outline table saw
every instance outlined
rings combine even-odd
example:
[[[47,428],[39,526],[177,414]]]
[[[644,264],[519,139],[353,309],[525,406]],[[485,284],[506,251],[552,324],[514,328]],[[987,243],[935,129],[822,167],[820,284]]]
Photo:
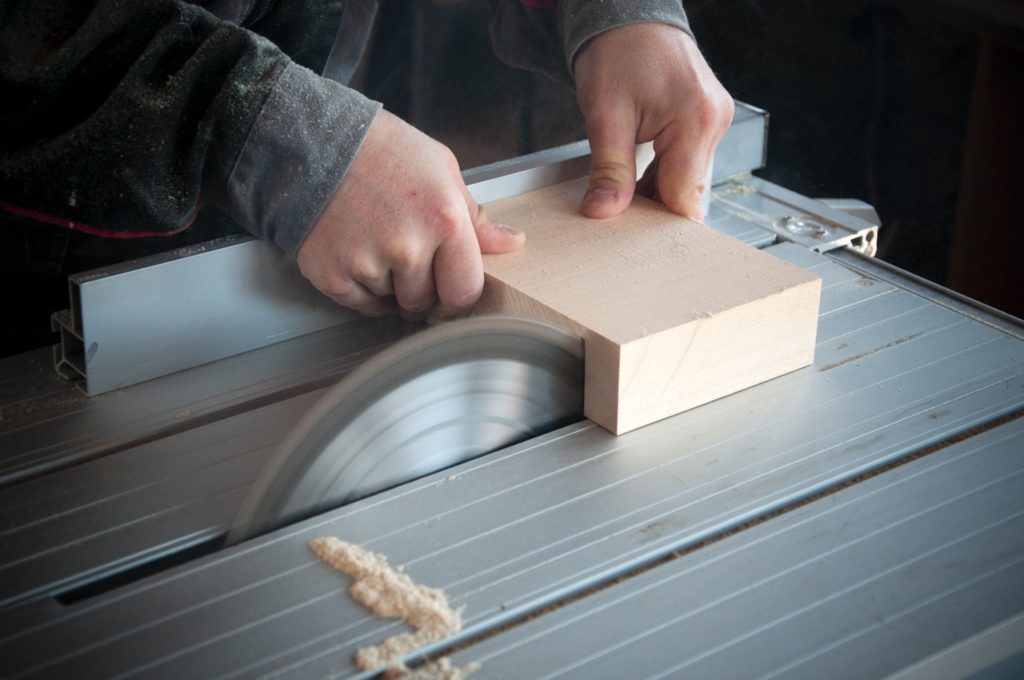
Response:
[[[385,555],[418,582],[443,589],[453,606],[464,607],[465,629],[410,656],[409,665],[445,656],[455,664],[479,663],[473,678],[838,677],[1022,677],[1024,668],[1024,328],[1020,321],[876,260],[877,216],[862,202],[811,199],[750,175],[765,159],[766,114],[743,105],[717,153],[708,225],[822,277],[815,364],[622,435],[615,436],[580,416],[570,397],[559,400],[565,411],[495,448],[438,461],[402,477],[390,473],[332,506],[237,534],[239,513],[295,428],[343,379],[423,334],[420,324],[359,318],[320,300],[282,256],[256,240],[230,239],[73,277],[71,309],[55,317],[61,345],[2,360],[0,398],[0,677],[166,677],[170,678],[377,677],[354,667],[353,652],[404,629],[404,623],[376,617],[346,594],[347,578],[316,560],[306,542],[333,535]],[[583,142],[468,171],[464,177],[479,202],[510,196],[587,173],[588,148]]]

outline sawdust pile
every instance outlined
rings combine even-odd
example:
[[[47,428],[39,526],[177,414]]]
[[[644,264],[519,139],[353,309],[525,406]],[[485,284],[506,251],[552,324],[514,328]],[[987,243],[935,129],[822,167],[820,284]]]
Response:
[[[379,645],[358,649],[354,662],[363,670],[391,668],[390,677],[419,678],[423,680],[459,680],[479,668],[475,663],[461,668],[451,666],[446,657],[411,672],[402,663],[402,658],[419,648],[460,631],[462,627],[462,609],[455,610],[450,607],[442,590],[416,584],[405,574],[391,567],[384,555],[372,552],[334,537],[320,537],[309,542],[310,548],[323,562],[355,579],[348,591],[354,598],[379,616],[404,619],[414,628],[415,633],[404,633],[392,636]]]
[[[471,663],[461,667],[452,667],[447,657],[443,657],[435,661],[411,671],[405,668],[390,670],[383,676],[384,680],[391,680],[398,677],[404,680],[463,680],[481,667],[478,663]]]

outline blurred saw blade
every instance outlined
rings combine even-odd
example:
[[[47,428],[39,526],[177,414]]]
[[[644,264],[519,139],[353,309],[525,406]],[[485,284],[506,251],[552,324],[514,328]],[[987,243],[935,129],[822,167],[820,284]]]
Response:
[[[583,417],[583,341],[555,327],[529,320],[500,317],[483,317],[443,324],[406,339],[377,354],[327,392],[271,456],[244,501],[228,536],[230,545],[538,435]]]

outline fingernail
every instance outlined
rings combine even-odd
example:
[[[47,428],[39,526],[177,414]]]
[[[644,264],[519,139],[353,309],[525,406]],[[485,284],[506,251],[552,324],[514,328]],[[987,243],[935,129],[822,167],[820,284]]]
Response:
[[[497,224],[497,229],[511,236],[517,236],[523,233],[521,230],[502,224]]]
[[[616,189],[608,188],[589,188],[584,199],[589,202],[604,203],[611,203],[617,201],[618,192]]]

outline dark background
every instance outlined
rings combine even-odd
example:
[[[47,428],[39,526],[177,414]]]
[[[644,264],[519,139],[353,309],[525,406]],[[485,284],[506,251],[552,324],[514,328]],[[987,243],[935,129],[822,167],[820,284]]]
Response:
[[[734,97],[770,111],[768,165],[756,174],[808,196],[861,198],[875,206],[882,220],[878,257],[1019,316],[1024,315],[1024,267],[1017,252],[1018,205],[1024,196],[1024,3],[1013,0],[915,0],[832,2],[805,0],[690,0],[686,5],[694,30],[711,66]],[[486,30],[486,2],[439,0],[413,3],[384,0],[371,46],[354,84],[398,114],[450,146],[466,168],[581,138],[584,130],[571,89],[553,79],[504,67],[492,54]],[[220,212],[207,208],[190,230],[176,237],[110,241],[0,213],[0,279],[6,301],[0,357],[54,342],[48,322],[50,312],[67,307],[66,276],[114,262],[199,242],[238,230]]]

